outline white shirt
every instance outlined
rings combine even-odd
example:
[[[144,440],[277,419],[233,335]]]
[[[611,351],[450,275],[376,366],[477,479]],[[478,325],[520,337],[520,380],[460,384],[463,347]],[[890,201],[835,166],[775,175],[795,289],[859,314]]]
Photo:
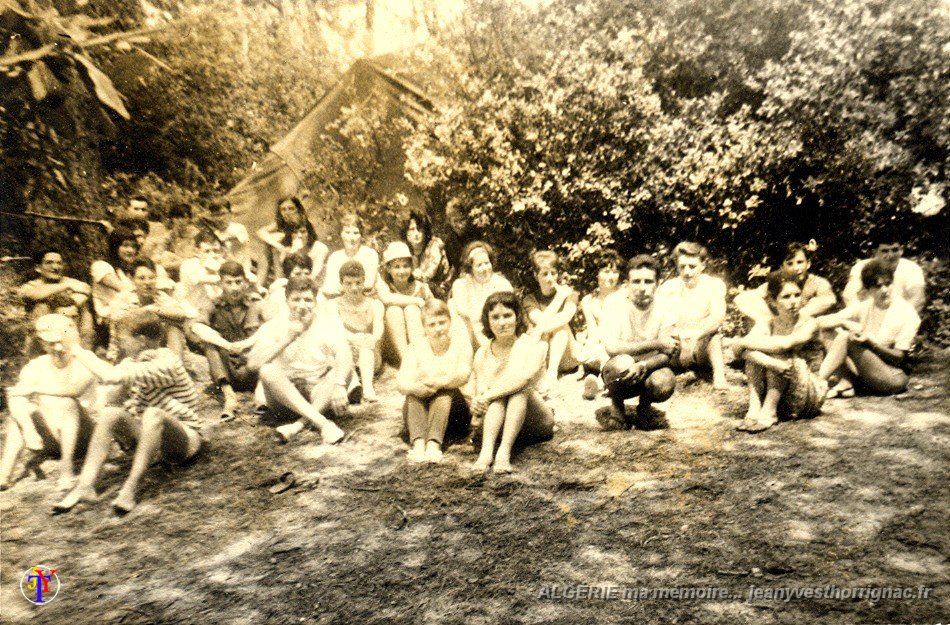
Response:
[[[702,273],[698,278],[695,286],[690,289],[680,277],[671,278],[657,288],[655,299],[664,311],[668,311],[671,316],[671,325],[677,334],[687,337],[697,334],[707,320],[724,317],[726,310],[726,285],[722,280]]]
[[[338,356],[343,355],[349,357],[350,349],[346,341],[344,328],[338,317],[321,312],[308,328],[271,361],[282,367],[290,378],[300,378],[323,377],[335,366]],[[289,334],[290,317],[279,317],[266,322],[256,333],[256,345],[270,345],[283,342]]]
[[[108,275],[114,275],[122,285],[122,291],[134,291],[135,286],[130,276],[121,270],[115,270],[110,263],[104,260],[97,260],[92,263],[90,270],[92,281],[92,298],[96,314],[101,319],[109,319],[111,315],[110,309],[113,299],[117,296],[118,292],[102,284],[102,280]]]
[[[451,291],[450,302],[454,309],[464,316],[468,317],[474,327],[480,327],[482,309],[486,300],[491,294],[502,291],[512,291],[513,287],[507,279],[498,273],[493,273],[486,284],[479,284],[468,274],[462,276],[453,283]]]
[[[175,290],[175,295],[186,302],[195,310],[205,313],[211,309],[215,300],[222,294],[219,282],[208,283],[201,281],[209,276],[217,276],[217,272],[209,271],[202,260],[197,258],[190,258],[182,262],[179,271],[179,281]]]
[[[910,350],[921,322],[920,317],[909,302],[900,297],[895,295],[892,299],[889,307],[883,311],[875,309],[873,299],[869,299],[855,303],[838,313],[842,317],[856,321],[862,325],[862,333],[883,346],[906,351]]]
[[[922,268],[914,262],[903,257],[898,260],[893,277],[893,289],[906,300],[910,299],[914,290],[921,289],[925,286],[925,278]],[[857,262],[851,269],[848,282],[843,293],[843,297],[846,303],[852,303],[858,299],[862,289],[861,274],[862,269],[872,259],[866,259]]]
[[[629,296],[629,290],[624,287],[605,298],[600,323],[600,333],[601,341],[604,346],[612,346],[621,343],[649,341],[658,339],[664,330],[669,330],[670,318],[655,299],[650,308],[644,311],[635,306]]]
[[[364,289],[371,290],[375,285],[379,264],[378,252],[362,244],[353,257],[348,257],[343,249],[332,252],[327,259],[325,271],[325,276],[321,292],[327,295],[338,295],[341,291],[341,286],[339,274],[340,269],[344,263],[350,260],[356,260],[363,266],[365,273]]]

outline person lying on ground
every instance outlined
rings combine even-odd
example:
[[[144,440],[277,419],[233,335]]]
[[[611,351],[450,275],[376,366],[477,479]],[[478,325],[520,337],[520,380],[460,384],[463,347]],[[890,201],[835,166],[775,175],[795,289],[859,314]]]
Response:
[[[870,293],[863,283],[862,274],[863,268],[873,260],[877,260],[893,274],[893,288],[894,294],[911,304],[918,316],[926,304],[925,277],[922,268],[916,263],[903,257],[904,247],[902,242],[883,235],[877,238],[877,244],[873,258],[859,261],[853,266],[849,274],[849,279],[842,294],[843,303],[847,308],[870,297]]]
[[[410,343],[401,364],[397,379],[398,391],[404,395],[403,416],[410,446],[408,457],[411,462],[440,462],[443,454],[442,445],[447,435],[453,438],[464,438],[467,434],[471,419],[470,412],[460,389],[468,381],[471,371],[472,354],[471,345],[466,332],[460,321],[453,322],[448,306],[440,300],[432,298],[422,306],[422,320],[424,335]]]
[[[659,264],[654,258],[641,254],[630,259],[626,265],[627,284],[605,299],[600,327],[600,336],[609,359],[604,365],[602,375],[611,403],[609,409],[596,412],[598,421],[605,430],[631,429],[639,422],[647,423],[656,417],[651,404],[669,399],[675,388],[675,377],[670,366],[679,348],[679,341],[672,333],[669,314],[656,298]],[[636,419],[628,417],[625,408],[625,401],[639,397]]]
[[[527,320],[522,304],[512,291],[499,291],[488,296],[483,306],[481,325],[488,340],[475,354],[470,382],[468,387],[469,403],[477,438],[480,430],[480,451],[473,469],[483,472],[492,467],[495,473],[510,473],[513,447],[549,440],[553,437],[554,414],[534,387],[544,374],[545,344],[527,332]]]
[[[224,258],[222,245],[214,233],[206,229],[201,229],[195,237],[197,253],[194,257],[184,260],[180,267],[180,279],[175,290],[176,297],[185,302],[193,309],[202,314],[207,314],[212,307],[214,302],[221,294],[219,270]]]
[[[367,296],[364,290],[365,279],[363,266],[355,260],[344,262],[338,273],[342,289],[342,295],[327,303],[327,309],[339,319],[345,331],[346,340],[350,347],[358,375],[359,387],[350,387],[350,397],[354,398],[361,397],[370,403],[378,400],[374,387],[374,376],[381,370],[382,364],[380,344],[385,328],[385,307],[378,299]]]
[[[253,391],[258,383],[257,372],[248,367],[245,352],[251,348],[255,341],[254,335],[264,322],[261,302],[252,297],[252,290],[243,267],[235,261],[224,261],[219,271],[221,294],[207,313],[200,316],[190,326],[190,332],[197,342],[203,346],[203,352],[208,361],[212,381],[223,395],[223,407],[220,415],[222,420],[232,420],[238,407],[238,399],[235,391]]]
[[[384,251],[382,264],[380,270],[380,278],[377,282],[379,299],[385,306],[385,322],[387,335],[396,352],[399,362],[401,362],[409,343],[420,340],[422,336],[421,310],[426,301],[434,297],[429,286],[416,278],[413,273],[413,257],[408,246],[400,241],[390,243]]]
[[[165,342],[163,346],[169,348],[178,358],[182,358],[187,348],[185,332],[185,323],[198,316],[198,311],[185,302],[172,296],[167,289],[160,289],[156,266],[149,258],[137,258],[131,265],[131,275],[135,290],[120,293],[112,303],[112,317],[110,331],[110,343],[106,358],[114,363],[119,357],[119,344],[115,337],[115,327],[122,318],[140,311],[152,312],[157,315],[164,327]]]
[[[540,339],[547,345],[546,372],[537,389],[544,395],[556,385],[559,373],[575,370],[580,363],[576,356],[578,349],[570,323],[578,309],[579,296],[573,288],[559,282],[561,263],[556,253],[544,249],[531,255],[531,259],[534,270],[535,286],[525,294],[523,301],[529,324],[529,332]]]
[[[67,512],[81,501],[93,501],[97,498],[95,484],[114,440],[125,450],[134,450],[131,469],[111,506],[118,515],[129,513],[136,505],[139,485],[150,465],[160,459],[176,464],[182,464],[194,459],[203,444],[197,412],[199,399],[198,394],[180,359],[169,349],[162,347],[165,340],[165,328],[157,314],[149,311],[138,311],[123,318],[115,329],[124,359],[114,366],[75,344],[71,346],[71,353],[103,383],[117,386],[116,391],[95,409],[96,422],[85,461],[75,488],[53,507],[53,513]],[[126,398],[121,406],[115,401],[121,394]]]
[[[263,303],[264,320],[269,320],[279,317],[285,317],[289,314],[286,299],[285,287],[289,278],[296,277],[311,278],[312,274],[313,262],[311,258],[303,253],[295,252],[284,257],[282,264],[282,274],[287,277],[275,279],[271,284]]]
[[[62,301],[56,296],[66,296],[73,302],[79,314],[77,324],[81,341],[85,347],[91,348],[94,337],[94,328],[90,304],[91,288],[89,284],[64,275],[64,259],[60,249],[45,249],[34,255],[36,278],[25,283],[17,290],[24,303],[27,315],[33,321],[44,315],[56,312],[55,307],[61,307]],[[51,303],[55,297],[61,306],[55,306]],[[26,353],[30,353],[31,349],[28,343]]]
[[[771,319],[759,321],[746,336],[724,339],[724,343],[741,354],[744,359],[749,391],[749,404],[745,419],[736,429],[755,433],[766,430],[782,419],[810,418],[819,414],[827,391],[827,383],[810,371],[802,354],[807,345],[817,340],[818,325],[812,317],[802,313],[803,292],[800,275],[783,269],[769,274],[767,282],[767,302],[771,310]]]
[[[673,250],[672,255],[675,261],[678,276],[665,281],[657,288],[656,297],[665,313],[670,315],[671,326],[679,341],[679,351],[672,362],[674,369],[712,368],[713,388],[720,390],[728,388],[722,346],[722,337],[719,331],[726,317],[726,285],[722,280],[705,273],[708,251],[704,246],[693,242],[681,242]]]
[[[801,292],[801,308],[798,312],[802,316],[815,318],[831,309],[838,301],[828,280],[809,272],[811,265],[811,254],[818,248],[813,239],[809,244],[789,243],[780,269],[790,274],[798,281]],[[773,313],[767,301],[768,284],[764,283],[757,288],[740,292],[734,299],[734,303],[739,311],[757,323],[770,321]]]
[[[893,264],[877,259],[872,259],[861,267],[862,294],[855,302],[837,313],[820,317],[817,321],[820,328],[837,330],[819,371],[820,377],[835,385],[829,390],[829,397],[854,396],[856,384],[868,391],[879,394],[896,394],[906,389],[909,379],[906,369],[906,356],[911,349],[921,321],[913,305],[903,298],[895,284]]]
[[[460,317],[464,321],[469,332],[473,347],[482,346],[488,342],[482,326],[482,315],[484,303],[488,296],[496,292],[514,290],[511,284],[502,274],[494,272],[494,249],[486,243],[481,241],[473,241],[465,246],[462,251],[462,275],[454,281],[448,303],[452,312]]]
[[[47,314],[34,321],[36,341],[40,344],[45,354],[29,361],[21,370],[17,383],[7,390],[9,417],[0,465],[0,490],[7,488],[18,458],[24,447],[33,455],[47,450],[60,453],[58,487],[61,491],[69,488],[74,480],[73,463],[76,451],[84,449],[92,431],[92,422],[88,409],[95,396],[95,379],[91,372],[74,358],[69,349],[67,338],[78,331],[71,320],[58,314]]]
[[[624,268],[624,261],[614,249],[603,251],[598,260],[597,287],[581,299],[581,306],[586,326],[584,341],[578,356],[585,374],[583,396],[584,400],[593,400],[601,390],[600,375],[603,366],[609,358],[603,343],[601,324],[606,298],[618,290],[620,276]]]
[[[338,417],[345,415],[348,409],[347,389],[353,373],[352,351],[346,341],[342,325],[333,313],[319,312],[313,282],[306,277],[293,277],[288,280],[285,291],[290,315],[266,322],[255,335],[255,342],[248,356],[248,368],[258,371],[268,407],[277,414],[288,416],[297,420],[277,427],[277,436],[286,443],[309,423],[319,430],[324,442],[334,444],[343,440],[344,432],[324,415],[329,410]]]
[[[365,275],[364,289],[368,295],[374,295],[379,267],[379,255],[375,250],[363,244],[363,234],[364,227],[362,221],[356,213],[346,213],[340,219],[340,236],[343,247],[331,253],[327,260],[325,279],[320,291],[324,298],[331,299],[340,295],[342,291],[339,279],[339,270],[346,261],[357,261],[362,265]]]
[[[425,212],[413,210],[403,226],[402,231],[402,239],[410,248],[414,264],[413,275],[416,280],[429,285],[434,295],[441,299],[445,299],[448,295],[454,275],[454,269],[448,258],[445,244],[441,238],[433,235],[431,220]]]

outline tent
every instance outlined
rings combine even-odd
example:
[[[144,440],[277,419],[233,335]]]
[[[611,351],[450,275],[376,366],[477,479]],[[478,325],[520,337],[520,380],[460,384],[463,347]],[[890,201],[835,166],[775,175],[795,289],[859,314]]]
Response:
[[[386,106],[414,121],[432,112],[435,108],[426,95],[397,69],[398,56],[356,61],[300,122],[272,147],[263,162],[256,165],[227,195],[233,207],[236,221],[243,223],[251,232],[272,221],[278,200],[316,189],[307,189],[308,171],[326,149],[327,138],[341,139],[340,133],[333,127],[345,110],[369,101],[378,102],[382,99]],[[373,180],[369,182],[368,195],[375,198],[386,198],[402,192],[412,204],[421,205],[422,199],[403,176],[404,155],[401,149],[392,149],[379,156],[379,166]],[[315,219],[319,236],[324,237],[330,234],[330,226]],[[313,200],[304,199],[304,204],[311,213]]]

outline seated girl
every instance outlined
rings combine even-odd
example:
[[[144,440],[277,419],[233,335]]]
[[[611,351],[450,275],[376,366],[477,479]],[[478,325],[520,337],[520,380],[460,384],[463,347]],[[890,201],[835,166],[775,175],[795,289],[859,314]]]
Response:
[[[536,287],[525,294],[524,305],[530,328],[530,333],[539,338],[548,346],[546,372],[541,381],[539,390],[544,394],[555,385],[559,373],[576,369],[579,363],[576,357],[577,347],[570,323],[577,311],[579,297],[574,289],[558,282],[559,276],[560,260],[555,252],[546,250],[533,253],[531,260],[535,271]]]
[[[481,449],[473,468],[479,471],[487,471],[492,465],[496,473],[511,473],[511,453],[515,444],[523,445],[549,440],[553,437],[554,415],[534,387],[544,372],[545,344],[526,332],[527,320],[521,302],[512,291],[500,291],[488,296],[483,306],[481,323],[488,341],[475,355],[468,390],[471,398],[469,404],[475,426],[481,423]]]
[[[471,371],[472,351],[467,335],[461,325],[453,322],[447,304],[433,297],[422,306],[422,320],[424,336],[410,344],[403,359],[397,378],[398,391],[406,395],[403,410],[405,425],[411,447],[408,453],[409,461],[437,463],[443,458],[442,445],[445,437],[463,438],[467,435],[471,417],[466,403],[459,389],[468,381]]]
[[[617,291],[621,272],[625,262],[615,250],[605,250],[597,261],[598,271],[596,289],[581,299],[581,306],[586,326],[586,335],[579,356],[585,374],[583,398],[587,400],[595,399],[601,388],[599,375],[603,366],[609,358],[603,343],[600,328],[605,299],[611,294]]]
[[[379,255],[375,250],[363,244],[363,224],[359,216],[354,213],[347,213],[340,218],[340,237],[343,245],[342,249],[332,252],[327,259],[324,281],[320,293],[326,299],[331,299],[340,295],[342,291],[339,276],[339,271],[343,264],[351,260],[359,262],[363,267],[365,276],[364,289],[370,295],[375,289],[379,264]]]
[[[257,231],[258,238],[268,246],[267,258],[263,259],[263,270],[259,272],[263,277],[268,267],[272,267],[275,279],[286,277],[282,271],[282,261],[289,254],[299,252],[309,255],[313,263],[314,278],[321,273],[329,250],[325,244],[317,240],[316,233],[300,200],[294,196],[280,202],[275,213],[275,221]]]
[[[819,414],[827,388],[823,381],[810,371],[807,364],[800,354],[807,344],[815,340],[818,327],[814,319],[800,313],[802,290],[796,275],[777,270],[769,275],[767,283],[767,302],[773,312],[770,320],[757,323],[746,337],[724,339],[735,351],[744,350],[749,392],[749,406],[745,419],[736,429],[751,432],[759,432],[770,428],[780,419],[809,418]]]
[[[813,240],[806,244],[794,242],[788,244],[785,256],[780,269],[790,274],[797,280],[802,291],[800,314],[814,318],[826,312],[835,305],[837,299],[828,280],[809,272],[811,265],[811,255],[818,247]],[[772,313],[766,301],[768,284],[764,283],[757,288],[740,292],[734,299],[734,303],[739,311],[756,322],[770,320]]]
[[[838,329],[818,372],[822,379],[836,383],[828,393],[828,397],[852,397],[855,383],[875,394],[895,394],[905,390],[909,379],[904,367],[907,354],[910,350],[921,321],[913,306],[893,289],[893,271],[880,260],[872,259],[861,268],[860,277],[863,291],[869,296],[837,313],[820,317],[817,321],[821,329]]]
[[[384,251],[380,275],[382,279],[377,281],[379,298],[385,306],[385,324],[387,333],[401,363],[409,343],[420,340],[422,336],[421,310],[426,301],[432,298],[433,294],[426,283],[415,278],[413,274],[413,259],[408,246],[401,242],[392,242]]]
[[[473,241],[464,247],[461,255],[463,275],[453,282],[449,303],[450,309],[465,322],[474,348],[488,343],[482,328],[482,316],[483,306],[487,298],[495,292],[513,290],[511,283],[502,275],[493,271],[494,259],[494,251],[488,244],[481,241]]]
[[[415,265],[413,275],[416,279],[429,285],[436,297],[443,299],[448,295],[454,274],[454,270],[446,254],[446,248],[441,238],[433,236],[431,221],[426,213],[413,211],[405,223],[402,232],[402,238],[409,246]]]
[[[136,290],[131,275],[131,267],[138,254],[139,246],[134,232],[123,228],[116,228],[108,235],[107,246],[108,251],[106,260],[97,260],[92,263],[90,270],[92,281],[92,297],[98,325],[107,327],[112,316],[110,306],[119,294]]]

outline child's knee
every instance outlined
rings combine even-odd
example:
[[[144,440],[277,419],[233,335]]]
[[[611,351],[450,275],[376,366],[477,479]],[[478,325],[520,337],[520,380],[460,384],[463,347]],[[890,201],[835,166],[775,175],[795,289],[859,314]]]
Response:
[[[164,424],[165,414],[161,409],[154,407],[148,407],[143,412],[141,416],[141,421],[143,429],[148,429],[159,428]]]
[[[266,384],[270,384],[280,377],[281,373],[280,367],[274,363],[266,363],[259,368],[258,375],[260,381]]]

